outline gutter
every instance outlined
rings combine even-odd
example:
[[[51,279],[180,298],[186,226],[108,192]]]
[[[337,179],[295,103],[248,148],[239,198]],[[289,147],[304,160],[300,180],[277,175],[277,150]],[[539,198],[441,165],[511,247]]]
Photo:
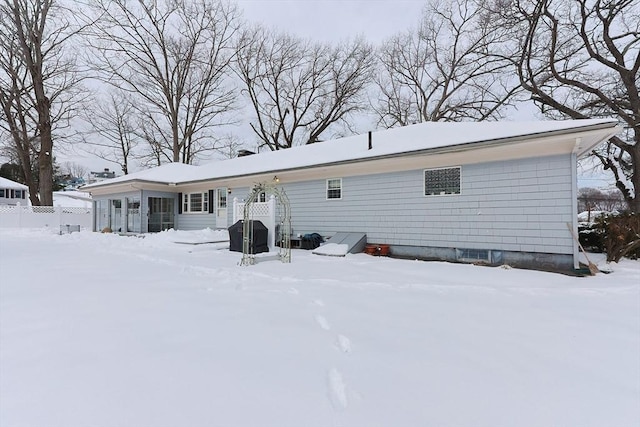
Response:
[[[136,183],[144,183],[157,185],[164,186],[174,187],[181,184],[186,183],[191,181],[182,182],[184,183],[164,182],[154,181],[135,178],[133,180],[127,180],[119,181],[115,183],[111,183],[107,180],[103,181],[99,184],[93,185],[90,187],[85,186],[77,188],[79,192],[80,191],[90,193],[95,189],[99,189],[107,187],[118,186],[116,185],[130,186]]]

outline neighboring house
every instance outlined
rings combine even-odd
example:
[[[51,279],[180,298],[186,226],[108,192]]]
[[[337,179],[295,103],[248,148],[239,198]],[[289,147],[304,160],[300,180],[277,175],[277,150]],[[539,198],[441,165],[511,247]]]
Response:
[[[412,258],[472,261],[538,268],[577,268],[578,249],[567,226],[577,231],[577,158],[618,132],[616,121],[599,119],[546,122],[425,123],[283,150],[240,157],[199,166],[174,163],[83,187],[92,194],[95,210],[94,231],[107,227],[122,232],[152,232],[172,228],[178,229],[225,228],[231,225],[232,213],[227,207],[234,198],[244,199],[256,182],[276,182],[287,192],[291,207],[292,228],[296,234],[315,232],[328,236],[338,232],[365,232],[369,242],[390,244],[392,254]]]
[[[105,168],[103,171],[99,172],[90,172],[88,180],[88,184],[92,184],[97,182],[101,182],[105,180],[111,179],[116,177],[116,176],[115,172],[109,170],[109,168]]]
[[[64,177],[59,183],[61,187],[63,187],[63,191],[71,191],[76,190],[80,187],[86,184],[84,178],[80,177],[74,177],[69,175]],[[105,172],[93,172],[93,174],[105,174]],[[115,173],[113,173],[113,177],[115,177]],[[97,180],[92,181],[97,183]],[[103,178],[106,179],[108,178]]]
[[[29,203],[28,186],[0,177],[0,205],[7,205],[14,206],[18,205],[27,206]]]

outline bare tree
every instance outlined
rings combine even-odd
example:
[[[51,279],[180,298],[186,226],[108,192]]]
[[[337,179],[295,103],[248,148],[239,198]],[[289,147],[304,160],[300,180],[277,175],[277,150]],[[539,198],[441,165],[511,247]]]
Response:
[[[83,165],[76,162],[68,161],[62,164],[61,172],[74,178],[83,178],[88,176],[89,170]]]
[[[514,54],[517,73],[521,84],[541,110],[549,116],[578,119],[600,117],[617,117],[625,127],[623,134],[610,139],[606,145],[593,152],[605,169],[610,171],[615,179],[616,186],[633,212],[640,212],[640,80],[638,73],[640,66],[640,2],[636,0],[514,0],[510,1],[500,0],[492,6],[504,19],[497,21],[501,26],[519,30],[519,43]]]
[[[153,113],[147,110],[140,112],[139,120],[140,130],[139,136],[146,144],[146,150],[142,151],[138,158],[142,166],[147,167],[154,167],[159,166],[168,161],[172,162],[172,152],[168,152],[163,148],[170,145],[170,137],[164,132],[155,119]]]
[[[30,190],[32,205],[53,205],[53,161],[54,133],[64,128],[73,114],[78,100],[80,78],[72,55],[66,51],[70,39],[81,29],[70,20],[68,11],[55,0],[1,0],[0,5],[0,104],[2,108],[0,127],[9,134]],[[38,168],[37,180],[33,173],[34,157]]]
[[[346,119],[355,112],[363,110],[362,96],[370,80],[374,61],[371,46],[361,39],[332,46],[328,44],[315,43],[283,33],[277,33],[258,26],[245,31],[240,38],[236,66],[238,74],[243,81],[255,118],[251,126],[258,138],[260,146],[266,146],[273,150],[285,149],[293,146],[315,143],[336,124],[346,124]]]
[[[87,120],[92,128],[92,135],[85,139],[86,144],[93,148],[87,150],[100,158],[109,162],[117,164],[125,175],[129,173],[130,164],[134,156],[134,151],[140,139],[141,127],[137,122],[138,118],[135,108],[130,99],[117,92],[112,92],[105,102],[101,102],[94,108],[87,110],[88,115]]]
[[[225,159],[229,159],[237,157],[239,152],[245,145],[244,141],[235,135],[231,134],[227,134],[221,138],[219,147],[217,150]]]
[[[609,212],[624,211],[626,204],[620,192],[616,190],[611,190],[609,191],[586,187],[578,189],[578,212],[588,212],[587,221],[591,221],[591,212],[594,211]]]
[[[448,1],[430,0],[425,6],[419,28],[398,34],[384,43],[378,53],[381,69],[375,80],[379,89],[378,98],[371,103],[381,125],[387,128],[428,121],[452,121],[497,119],[501,117],[502,108],[517,90],[517,83],[505,72],[510,64],[499,52],[498,48],[507,36],[503,30],[494,28],[488,23],[482,10],[474,0],[458,0]]]
[[[239,24],[237,7],[224,1],[212,0],[95,0],[87,3],[95,12],[98,19],[92,30],[90,45],[93,53],[92,62],[104,81],[130,94],[143,115],[151,119],[159,134],[169,135],[166,140],[159,140],[163,154],[169,161],[191,163],[200,152],[214,149],[215,137],[214,128],[227,122],[235,100],[234,89],[227,78],[228,66],[234,55],[232,40]]]

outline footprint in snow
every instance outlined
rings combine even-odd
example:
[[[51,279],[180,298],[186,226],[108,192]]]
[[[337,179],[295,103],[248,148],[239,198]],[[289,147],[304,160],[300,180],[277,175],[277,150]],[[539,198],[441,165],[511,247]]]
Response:
[[[328,374],[329,394],[330,400],[335,409],[344,409],[348,406],[348,402],[345,383],[341,374],[336,368],[331,368]]]
[[[351,346],[351,342],[349,338],[345,336],[340,334],[337,338],[337,345],[340,350],[345,353],[350,353],[352,348]]]
[[[316,315],[315,318],[316,321],[321,328],[325,330],[329,330],[331,329],[329,324],[327,320],[324,316],[320,315]]]

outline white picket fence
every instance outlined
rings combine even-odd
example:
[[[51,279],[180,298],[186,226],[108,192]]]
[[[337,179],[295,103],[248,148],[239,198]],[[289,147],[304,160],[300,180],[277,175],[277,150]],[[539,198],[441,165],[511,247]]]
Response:
[[[92,208],[70,207],[36,206],[8,206],[0,205],[0,227],[5,228],[35,228],[48,227],[58,229],[62,232],[78,228],[72,226],[78,226],[82,229],[92,229]]]

